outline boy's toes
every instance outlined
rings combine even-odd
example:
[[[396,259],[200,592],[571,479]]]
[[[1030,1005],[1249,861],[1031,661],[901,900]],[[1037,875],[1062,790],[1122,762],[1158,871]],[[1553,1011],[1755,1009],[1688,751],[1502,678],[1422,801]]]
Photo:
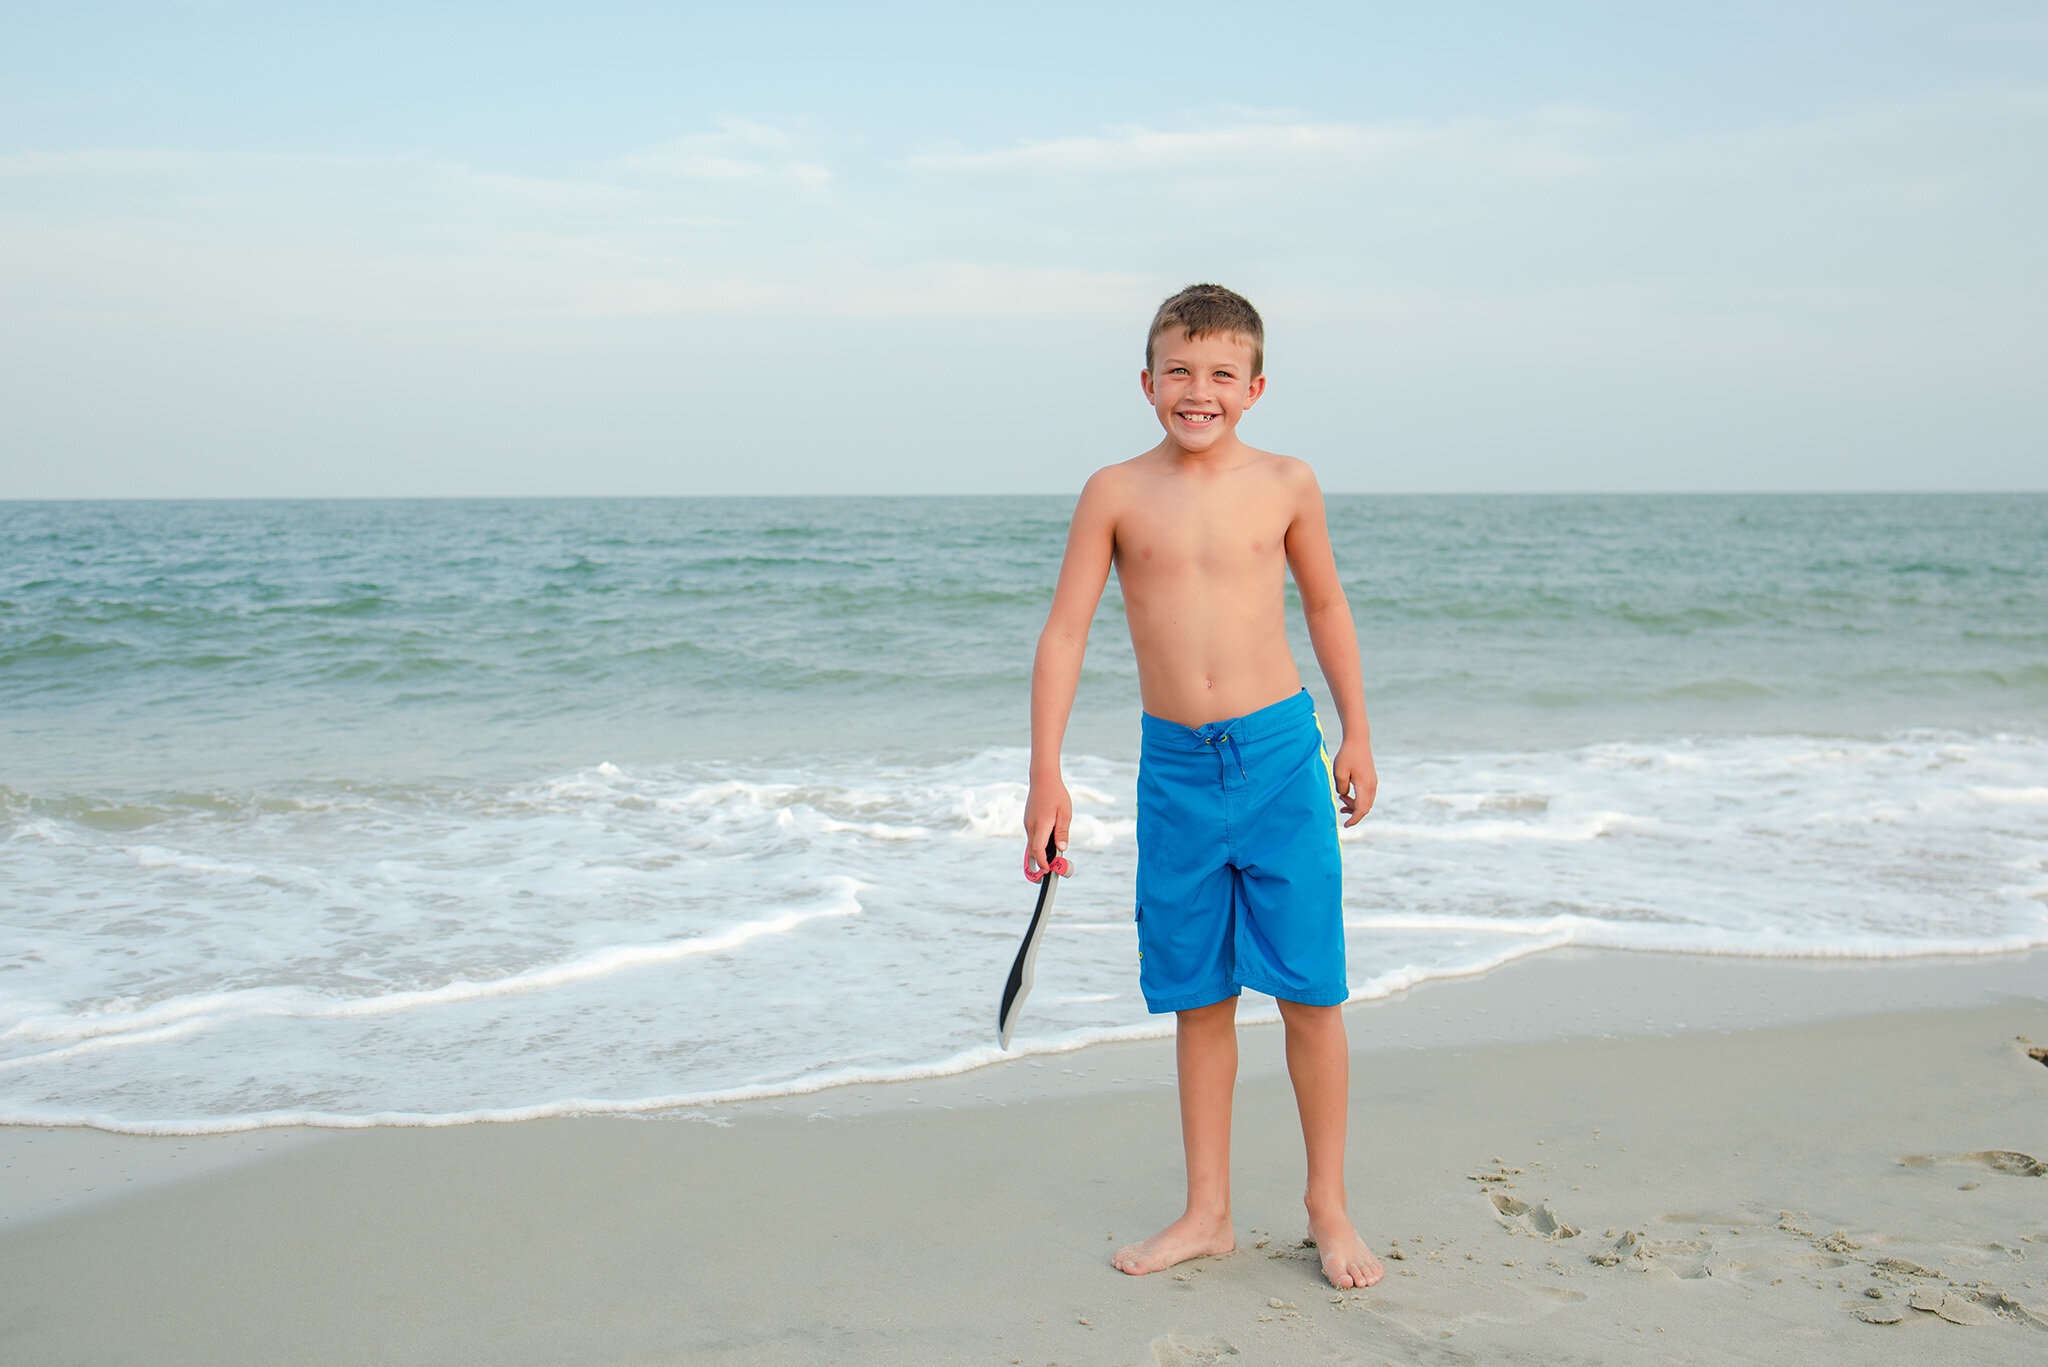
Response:
[[[1387,1271],[1355,1235],[1345,1248],[1331,1248],[1323,1260],[1323,1276],[1340,1291],[1352,1291],[1373,1285]]]
[[[1383,1266],[1359,1237],[1347,1218],[1333,1215],[1329,1220],[1312,1223],[1311,1235],[1322,1257],[1322,1268],[1328,1281],[1338,1289],[1359,1289],[1375,1285],[1384,1275]]]

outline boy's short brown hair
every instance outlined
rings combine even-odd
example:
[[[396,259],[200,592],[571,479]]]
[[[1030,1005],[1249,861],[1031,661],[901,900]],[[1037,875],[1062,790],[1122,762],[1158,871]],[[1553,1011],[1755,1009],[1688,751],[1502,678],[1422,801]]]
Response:
[[[1146,370],[1153,369],[1155,341],[1162,332],[1175,329],[1185,332],[1191,340],[1214,334],[1230,334],[1246,338],[1252,345],[1251,377],[1262,375],[1264,334],[1262,321],[1256,309],[1243,296],[1213,283],[1191,284],[1162,302],[1154,317],[1147,339]]]

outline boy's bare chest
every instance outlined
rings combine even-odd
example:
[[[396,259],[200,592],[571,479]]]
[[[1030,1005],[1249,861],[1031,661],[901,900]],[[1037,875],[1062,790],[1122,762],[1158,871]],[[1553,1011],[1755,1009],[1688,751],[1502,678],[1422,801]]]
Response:
[[[1175,504],[1131,510],[1117,520],[1115,558],[1120,581],[1203,577],[1261,577],[1284,566],[1288,517],[1285,508],[1261,506],[1259,500],[1235,505],[1220,499],[1193,506]]]

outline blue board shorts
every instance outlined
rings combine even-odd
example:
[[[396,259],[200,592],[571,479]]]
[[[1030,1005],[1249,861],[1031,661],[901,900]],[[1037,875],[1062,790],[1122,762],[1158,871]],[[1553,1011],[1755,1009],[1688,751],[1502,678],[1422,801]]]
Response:
[[[1191,727],[1144,714],[1137,796],[1137,915],[1142,989],[1150,1012],[1163,1013],[1210,1005],[1250,988],[1292,1002],[1320,1006],[1340,1004],[1348,998],[1335,790],[1312,697],[1307,690],[1243,717]]]

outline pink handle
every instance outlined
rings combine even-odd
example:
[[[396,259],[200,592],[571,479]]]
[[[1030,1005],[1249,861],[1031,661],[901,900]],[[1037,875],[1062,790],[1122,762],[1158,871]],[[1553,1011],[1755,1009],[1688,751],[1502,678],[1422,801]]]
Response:
[[[1028,881],[1034,884],[1041,882],[1048,872],[1061,877],[1071,877],[1071,864],[1065,856],[1054,856],[1047,868],[1034,872],[1032,865],[1031,856],[1027,854],[1024,859],[1024,874]]]

